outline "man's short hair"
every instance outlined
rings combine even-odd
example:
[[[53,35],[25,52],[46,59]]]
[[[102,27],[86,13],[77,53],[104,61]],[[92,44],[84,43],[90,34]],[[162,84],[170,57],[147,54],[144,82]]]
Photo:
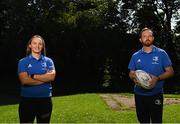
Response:
[[[146,27],[142,29],[140,33],[139,37],[141,37],[142,33],[147,30],[150,30],[151,31],[153,36],[154,36],[153,30],[147,27]]]

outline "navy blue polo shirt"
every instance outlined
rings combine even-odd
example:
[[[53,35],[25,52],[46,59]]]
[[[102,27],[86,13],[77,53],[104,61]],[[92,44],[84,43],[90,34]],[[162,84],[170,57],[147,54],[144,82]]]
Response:
[[[156,76],[158,76],[165,72],[164,71],[165,68],[172,65],[172,63],[168,55],[164,50],[154,46],[152,46],[153,50],[149,53],[144,52],[143,48],[140,50],[134,53],[132,56],[128,66],[128,69],[135,71],[136,70],[142,70],[146,71],[146,72]],[[144,89],[136,85],[135,84],[134,91],[135,93],[141,95],[150,96],[154,95],[158,93],[163,93],[163,86],[164,82],[162,79],[160,82],[159,80],[153,89],[149,90]]]
[[[54,70],[55,68],[53,61],[49,58],[45,56],[41,55],[39,59],[38,60],[36,59],[30,54],[30,55],[20,60],[18,64],[18,73],[25,72],[29,73],[28,74],[28,75],[35,74],[44,74],[48,71],[50,70]],[[26,97],[51,97],[52,95],[52,87],[51,82],[47,82],[40,85],[35,85],[26,87],[22,86],[21,89],[21,96]]]

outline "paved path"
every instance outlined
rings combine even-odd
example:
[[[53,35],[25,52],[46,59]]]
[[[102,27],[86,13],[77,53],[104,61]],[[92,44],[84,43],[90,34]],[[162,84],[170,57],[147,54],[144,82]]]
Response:
[[[128,96],[117,94],[100,94],[100,95],[105,102],[111,109],[115,111],[130,110],[135,110],[135,107],[134,96]],[[180,104],[180,99],[178,98],[164,98],[164,103],[165,105],[174,104]]]

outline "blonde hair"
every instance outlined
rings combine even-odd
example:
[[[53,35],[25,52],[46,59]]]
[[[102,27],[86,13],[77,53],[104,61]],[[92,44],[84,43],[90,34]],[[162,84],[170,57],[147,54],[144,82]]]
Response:
[[[40,38],[42,41],[43,47],[41,53],[42,54],[45,56],[46,56],[46,52],[45,43],[44,39],[39,35],[35,35],[33,36],[32,36],[30,40],[28,42],[26,46],[26,55],[29,56],[27,55],[31,54],[31,48],[29,46],[34,38]]]

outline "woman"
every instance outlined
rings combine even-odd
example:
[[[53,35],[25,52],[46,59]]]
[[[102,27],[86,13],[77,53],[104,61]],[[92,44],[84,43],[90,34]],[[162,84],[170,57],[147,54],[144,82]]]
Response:
[[[31,38],[27,44],[27,48],[26,52],[27,56],[21,59],[18,64],[18,75],[22,86],[21,89],[21,97],[22,97],[21,101],[19,105],[19,115],[20,123],[33,123],[36,116],[37,123],[49,123],[50,121],[51,114],[52,110],[52,102],[51,98],[52,94],[52,88],[51,81],[55,80],[55,75],[56,73],[53,61],[50,58],[46,57],[46,54],[45,43],[42,37],[38,35],[36,35]]]

